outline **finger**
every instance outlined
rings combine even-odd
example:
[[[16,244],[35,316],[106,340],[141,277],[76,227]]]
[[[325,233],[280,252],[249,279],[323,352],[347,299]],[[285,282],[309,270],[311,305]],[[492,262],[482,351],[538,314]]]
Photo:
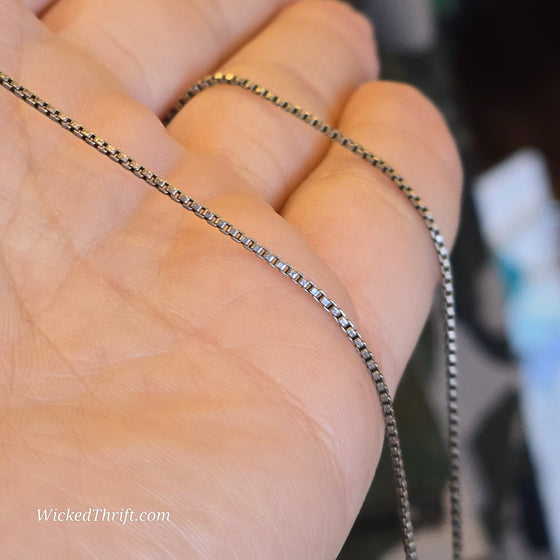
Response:
[[[22,0],[22,4],[35,14],[39,15],[45,12],[56,0]]]
[[[60,0],[43,17],[44,23],[66,41],[79,47],[100,63],[126,90],[135,99],[160,114],[200,76],[207,73],[234,48],[245,41],[281,7],[292,0],[245,0],[241,3],[222,0],[211,2],[204,0],[144,0],[140,2],[133,0],[87,0],[79,2],[72,0]]]
[[[114,164],[1,88],[0,117],[2,122],[0,151],[3,173],[0,183],[0,236],[6,264],[17,278],[23,292],[31,294],[25,304],[41,306],[55,293],[76,261],[138,211],[152,190],[139,187],[137,178],[116,168]],[[159,174],[168,176],[185,151],[168,136],[161,123],[150,110],[128,99],[118,85],[82,53],[65,45],[44,27],[42,23],[16,0],[2,2],[0,26],[3,30],[0,69],[53,105]],[[42,290],[32,289],[41,284]]]
[[[415,344],[429,310],[438,273],[437,259],[428,231],[414,208],[388,177],[340,146],[333,146],[325,160],[287,202],[283,211],[284,217],[298,228],[346,286],[354,303],[361,332],[370,345],[393,388]],[[400,173],[428,205],[448,243],[453,241],[458,221],[461,179],[461,167],[454,144],[440,115],[426,99],[410,87],[392,83],[374,82],[360,88],[347,105],[340,123],[341,130],[363,146],[370,147]]]
[[[285,9],[257,38],[224,64],[223,71],[250,78],[283,98],[294,102],[316,115],[335,120],[350,92],[361,83],[376,76],[378,70],[370,23],[344,3],[316,1],[298,2]],[[170,134],[191,150],[211,156],[238,174],[257,192],[276,207],[285,199],[288,192],[308,174],[328,146],[328,142],[310,128],[282,113],[277,107],[238,88],[221,85],[190,101],[168,127]]]

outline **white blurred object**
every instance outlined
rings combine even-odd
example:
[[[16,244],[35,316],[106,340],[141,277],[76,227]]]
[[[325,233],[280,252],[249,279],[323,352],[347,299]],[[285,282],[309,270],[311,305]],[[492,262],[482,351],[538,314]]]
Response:
[[[380,43],[388,50],[396,53],[407,54],[420,54],[432,48],[436,41],[436,20],[434,7],[430,0],[367,0],[365,5],[374,22],[376,35]]]
[[[496,260],[505,286],[506,296],[506,328],[509,340],[519,360],[521,380],[520,397],[528,443],[536,474],[553,553],[560,560],[560,257],[560,215],[557,204],[554,200],[544,157],[537,150],[525,149],[516,153],[478,178],[474,188],[474,196],[483,233]]]

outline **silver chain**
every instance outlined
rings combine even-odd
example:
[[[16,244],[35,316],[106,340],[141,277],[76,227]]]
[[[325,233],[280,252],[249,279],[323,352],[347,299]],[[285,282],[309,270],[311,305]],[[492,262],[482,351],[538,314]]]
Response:
[[[311,281],[289,264],[234,226],[145,167],[111,144],[48,103],[0,71],[0,85],[73,134],[194,214],[267,263],[310,295],[337,323],[361,357],[376,388],[381,404],[396,490],[398,511],[406,560],[417,560],[406,478],[392,398],[378,364],[361,335],[339,306]],[[448,407],[448,439],[450,459],[450,480],[449,484],[452,534],[453,560],[462,560],[462,531],[459,474],[460,467],[457,393],[456,330],[453,280],[449,255],[442,236],[428,208],[416,193],[389,164],[334,128],[295,105],[284,100],[258,84],[231,74],[217,73],[200,81],[182,96],[163,122],[166,126],[192,98],[202,91],[216,85],[223,84],[238,86],[265,99],[308,124],[387,175],[406,197],[420,215],[430,234],[439,261],[442,289],[445,330],[447,395]]]

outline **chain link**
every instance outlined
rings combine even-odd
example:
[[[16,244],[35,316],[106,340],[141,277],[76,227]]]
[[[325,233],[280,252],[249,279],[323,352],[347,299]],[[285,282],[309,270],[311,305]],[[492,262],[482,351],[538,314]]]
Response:
[[[378,364],[359,332],[335,301],[300,272],[228,222],[123,152],[13,80],[0,70],[0,85],[73,134],[191,212],[257,256],[305,291],[335,320],[362,359],[378,393],[384,420],[397,496],[397,504],[406,560],[417,560],[406,477],[392,398]],[[163,122],[167,126],[186,104],[200,92],[213,86],[222,84],[238,86],[268,101],[306,123],[384,173],[401,191],[420,215],[431,236],[439,263],[442,286],[445,332],[448,423],[448,439],[450,459],[450,497],[453,549],[453,560],[462,560],[462,531],[459,474],[460,466],[459,443],[459,424],[457,390],[456,330],[453,279],[449,256],[443,237],[428,208],[417,194],[389,164],[334,128],[301,108],[281,98],[258,84],[231,74],[217,73],[200,81],[183,95]]]

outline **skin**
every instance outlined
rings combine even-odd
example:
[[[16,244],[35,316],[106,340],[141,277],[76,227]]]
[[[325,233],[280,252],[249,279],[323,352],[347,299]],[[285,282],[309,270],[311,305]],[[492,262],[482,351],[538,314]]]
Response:
[[[258,259],[2,90],[0,106],[0,444],[0,535],[3,559],[115,558],[335,559],[355,518],[372,479],[383,440],[383,425],[375,391],[357,354],[329,316],[306,294]],[[409,86],[379,81],[371,24],[344,4],[315,0],[145,0],[60,0],[53,6],[43,0],[0,0],[0,69],[231,222],[310,277],[346,311],[373,350],[393,392],[427,315],[437,276],[437,263],[430,239],[415,211],[387,178],[303,124],[245,92],[222,86],[200,94],[165,130],[160,121],[177,97],[201,76],[219,69],[249,77],[338,127],[394,165],[429,205],[448,242],[453,241],[458,219],[461,171],[456,150],[441,116],[427,100]],[[91,507],[170,512],[170,523],[38,523],[37,508],[84,511]]]

